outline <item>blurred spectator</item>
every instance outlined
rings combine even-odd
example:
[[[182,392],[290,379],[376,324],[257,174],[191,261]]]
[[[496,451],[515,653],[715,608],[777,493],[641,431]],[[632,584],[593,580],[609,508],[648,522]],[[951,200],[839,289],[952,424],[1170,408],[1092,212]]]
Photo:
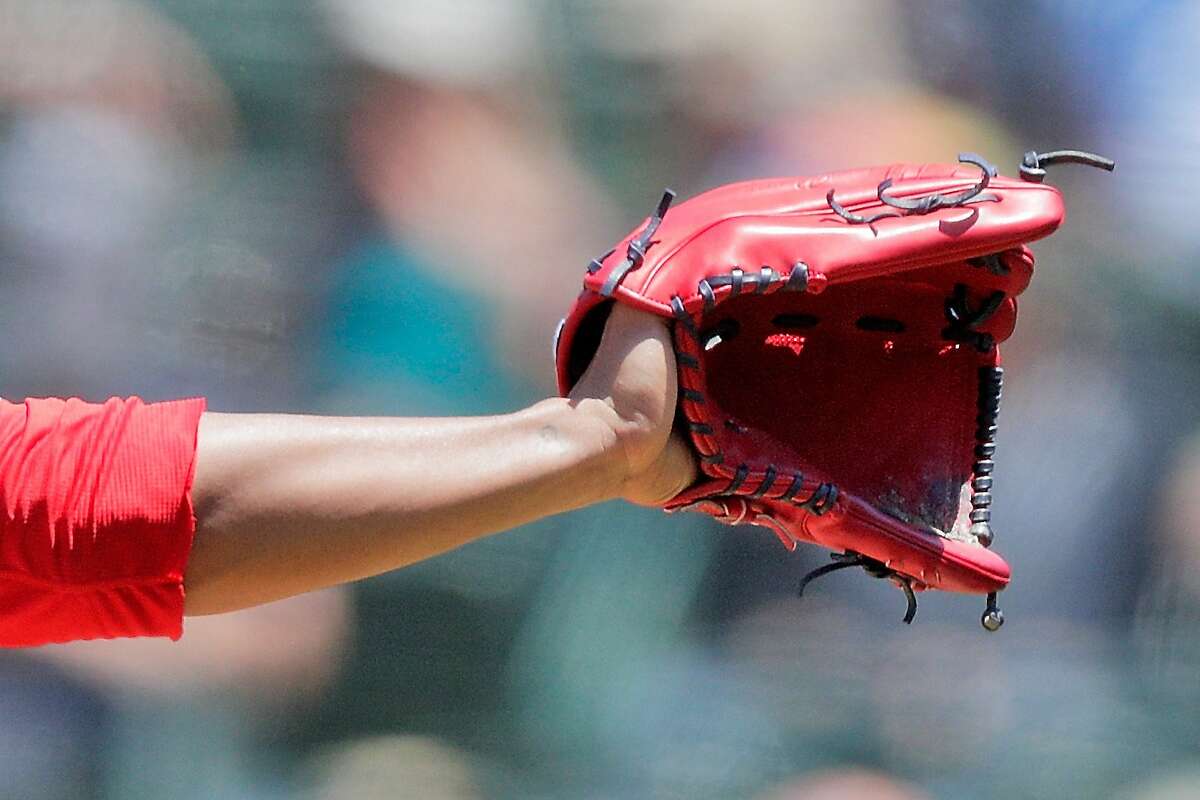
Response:
[[[706,183],[722,183],[754,176],[785,174],[815,174],[866,165],[900,162],[952,162],[960,151],[978,152],[994,159],[1007,155],[1015,163],[1019,149],[1003,126],[984,112],[946,96],[929,93],[912,86],[898,86],[875,92],[860,91],[844,97],[830,97],[818,107],[781,111],[760,127],[749,128],[739,137],[726,139],[709,168]]]
[[[524,2],[483,0],[443,5],[406,6],[365,1],[329,3],[331,21],[351,52],[367,60],[363,86],[349,125],[350,163],[385,232],[415,259],[430,299],[440,296],[448,313],[478,327],[479,344],[501,359],[516,379],[533,387],[525,396],[554,391],[546,353],[565,298],[577,293],[580,267],[621,232],[601,191],[572,159],[557,116],[546,97],[533,92],[539,48],[531,7]],[[455,296],[474,302],[456,309],[447,301]],[[486,48],[466,44],[486,37]]]
[[[412,9],[366,3],[331,4],[331,20],[353,54],[370,59],[349,129],[350,163],[381,227],[344,264],[329,306],[330,335],[321,352],[336,409],[415,414],[484,413],[504,410],[554,391],[548,346],[565,298],[576,293],[582,266],[641,216],[616,224],[602,193],[570,157],[548,98],[535,96],[524,82],[538,56],[525,5],[488,3],[478,19],[462,19],[475,4]],[[546,522],[362,587],[360,651],[331,706],[359,732],[401,728],[435,733],[496,752],[497,742],[479,742],[480,724],[520,731],[500,751],[553,751],[584,769],[593,737],[573,723],[581,689],[596,688],[588,675],[556,665],[631,655],[678,626],[705,550],[664,533],[661,513],[610,506]],[[482,55],[467,48],[409,49],[405,43],[434,38],[451,17],[466,26],[488,23],[490,48]],[[585,584],[608,581],[622,563],[630,577],[620,597],[593,592],[573,611],[567,604]],[[378,698],[398,673],[419,690],[381,703]],[[654,588],[664,581],[679,584],[676,601],[665,605]],[[387,51],[401,56],[382,57],[377,47],[384,32],[396,37]],[[609,555],[600,560],[590,553],[602,538]],[[586,644],[573,634],[582,625],[592,632]],[[695,526],[695,519],[669,526],[678,532]],[[554,767],[527,763],[531,775]],[[509,685],[517,708],[507,708]]]
[[[711,187],[704,170],[717,154],[765,124],[803,109],[815,114],[839,97],[878,93],[907,84],[909,58],[895,32],[902,6],[889,0],[831,4],[769,0],[729,3],[720,0],[598,3],[570,0],[558,14],[559,53],[575,104],[578,135],[623,201],[649,205],[668,184],[687,196]],[[799,174],[802,170],[788,165],[780,174]],[[739,173],[738,179],[759,176]]]
[[[182,257],[162,259],[180,218],[197,198],[196,184],[220,169],[235,140],[231,96],[191,37],[144,4],[106,0],[80,4],[54,1],[43,3],[0,2],[0,103],[7,125],[0,143],[0,272],[7,288],[0,296],[0,333],[11,345],[0,356],[5,395],[54,394],[96,397],[137,392],[168,397],[188,390],[152,374],[155,366],[185,357],[200,328],[225,312],[211,304],[189,320],[180,319],[182,295],[213,285],[211,277],[235,268],[236,247],[205,252],[213,260],[182,273]],[[157,794],[210,796],[224,785],[250,786],[265,779],[244,757],[253,740],[254,724],[293,709],[328,680],[337,665],[331,656],[344,639],[345,600],[332,592],[242,615],[190,621],[185,642],[89,643],[38,651],[39,677],[14,687],[11,702],[59,723],[71,747],[32,734],[27,712],[3,715],[0,736],[24,739],[23,769],[14,764],[0,776],[0,794],[27,797]],[[247,319],[269,313],[269,301],[252,289],[239,295],[258,298],[238,311]],[[177,754],[187,752],[192,768],[190,795],[177,785],[186,778]],[[211,365],[189,360],[179,372],[205,373]],[[168,317],[173,331],[159,339],[155,327]],[[239,706],[231,701],[239,692],[254,696],[256,702]],[[4,669],[19,669],[25,658],[8,657]],[[21,774],[39,768],[42,783]]]
[[[5,373],[20,380],[6,391],[52,393],[61,386],[77,393],[114,391],[108,380],[115,370],[127,377],[134,367],[129,354],[140,345],[134,310],[152,266],[143,254],[156,243],[201,166],[223,152],[233,137],[229,98],[205,59],[184,34],[145,6],[111,0],[81,4],[56,1],[33,4],[7,0],[0,4],[0,106],[7,114],[7,134],[0,142],[0,250],[6,289],[0,302],[0,335],[22,344],[0,355]]]

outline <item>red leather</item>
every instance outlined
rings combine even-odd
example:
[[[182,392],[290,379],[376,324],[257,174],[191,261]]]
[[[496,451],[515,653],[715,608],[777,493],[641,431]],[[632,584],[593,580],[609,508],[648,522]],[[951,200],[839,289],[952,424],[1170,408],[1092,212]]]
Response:
[[[966,593],[986,594],[1006,587],[1011,575],[1009,565],[997,554],[976,545],[936,536],[913,537],[911,528],[880,512],[852,496],[843,495],[827,514],[817,515],[787,506],[769,504],[738,496],[703,497],[705,489],[695,487],[686,494],[700,494],[702,499],[680,502],[684,495],[672,502],[671,510],[692,510],[707,513],[726,524],[753,524],[771,529],[789,549],[795,549],[798,541],[808,541],[838,552],[863,550],[864,531],[869,531],[875,559],[898,572],[913,577],[913,590],[920,591],[929,588]]]
[[[947,300],[960,290],[973,310],[998,291],[1005,295],[996,312],[975,329],[999,342],[1011,335],[1016,321],[1016,296],[1028,286],[1034,259],[1025,244],[1054,232],[1065,216],[1060,194],[1051,186],[1001,177],[991,179],[986,200],[854,225],[832,210],[827,192],[849,211],[864,216],[890,210],[877,198],[880,181],[892,179],[891,197],[916,198],[967,191],[981,179],[974,165],[897,165],[816,176],[749,181],[717,188],[669,209],[653,236],[643,261],[626,272],[610,298],[600,293],[614,270],[628,267],[627,249],[649,222],[639,225],[584,280],[584,289],[564,322],[556,349],[559,389],[567,394],[587,353],[574,353],[597,320],[589,312],[612,299],[675,320],[682,410],[693,425],[692,441],[699,455],[721,460],[702,463],[703,479],[667,506],[706,511],[723,520],[770,526],[788,544],[803,540],[868,556],[912,579],[914,587],[987,594],[1005,587],[1011,573],[1001,557],[955,532],[952,539],[929,532],[929,526],[949,532],[960,507],[960,488],[972,478],[978,369],[1000,363],[996,346],[983,350],[945,338]],[[822,515],[782,500],[796,471],[806,478],[798,497],[807,497],[828,481],[841,489],[834,504]],[[735,270],[765,277],[736,294],[732,285],[711,286],[715,307],[707,308],[700,282]],[[732,319],[739,324],[737,338],[708,349],[695,332]],[[903,321],[903,332],[894,336],[857,327],[867,317]],[[785,281],[798,262],[807,266],[807,291],[797,291]],[[780,328],[779,319],[819,319],[811,331]],[[993,270],[969,260],[997,256],[1004,269]]]
[[[716,188],[671,208],[655,236],[644,265],[627,276],[615,292],[620,301],[671,318],[669,299],[674,293],[685,297],[690,309],[697,301],[697,279],[741,264],[752,271],[764,266],[786,271],[798,259],[810,265],[810,289],[818,293],[825,284],[935,264],[953,257],[967,258],[1009,249],[1051,234],[1065,218],[1061,194],[1052,186],[999,177],[987,189],[1002,201],[940,210],[927,215],[884,219],[870,226],[850,225],[830,211],[825,194],[833,188],[838,202],[857,213],[868,214],[887,209],[876,199],[876,187],[883,179],[893,178],[893,196],[910,197],[966,190],[978,180],[978,169],[962,165],[897,165],[799,178],[782,178],[741,182]],[[645,221],[619,242],[599,271],[584,278],[584,292],[566,318],[559,344],[569,343],[586,310],[605,299],[598,294],[610,270],[622,262],[627,245],[645,225]],[[560,392],[570,391],[560,358]]]

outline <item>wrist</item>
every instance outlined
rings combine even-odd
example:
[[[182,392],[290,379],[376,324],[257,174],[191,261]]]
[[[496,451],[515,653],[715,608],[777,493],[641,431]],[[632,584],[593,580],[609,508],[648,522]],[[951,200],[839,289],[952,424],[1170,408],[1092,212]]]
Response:
[[[611,405],[600,398],[582,398],[552,398],[539,402],[529,409],[538,428],[539,440],[546,446],[563,448],[568,470],[572,473],[572,484],[578,489],[581,505],[620,498],[630,474],[629,462],[621,438],[621,420]]]
[[[606,499],[619,498],[641,505],[660,506],[685,487],[664,491],[662,484],[671,482],[671,478],[661,474],[664,466],[673,469],[679,467],[677,453],[667,451],[669,428],[662,430],[645,414],[628,407],[622,410],[608,398],[586,397],[573,397],[571,402],[576,412],[587,418],[602,431],[604,473],[606,477]],[[690,480],[691,471],[685,469],[681,473],[687,472],[686,480]]]

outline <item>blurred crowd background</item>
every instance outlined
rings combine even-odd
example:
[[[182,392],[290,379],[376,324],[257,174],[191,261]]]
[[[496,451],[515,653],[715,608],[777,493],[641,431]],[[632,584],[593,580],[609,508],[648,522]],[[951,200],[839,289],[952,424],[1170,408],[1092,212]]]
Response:
[[[615,504],[550,519],[396,574],[227,617],[190,619],[182,642],[90,643],[0,654],[0,797],[27,800],[419,798],[873,800],[1067,798],[1165,800],[1200,797],[1200,229],[1190,208],[1200,172],[1200,5],[1190,2],[801,2],[797,0],[0,0],[0,391],[10,399],[39,395],[208,397],[212,410],[419,415],[502,413],[553,393],[550,337],[588,262],[643,219],[667,184],[686,196],[729,180],[981,153],[1013,175],[1023,150],[1080,147],[1116,158],[1116,174],[1061,167],[1049,179],[1065,191],[1071,216],[1059,235],[1036,246],[1040,267],[1007,356],[993,521],[1016,578],[1001,600],[1009,623],[995,636],[979,629],[979,598],[928,595],[912,628],[900,624],[904,598],[886,584],[843,574],[796,598],[797,578],[826,559],[815,547],[788,554],[771,533]]]

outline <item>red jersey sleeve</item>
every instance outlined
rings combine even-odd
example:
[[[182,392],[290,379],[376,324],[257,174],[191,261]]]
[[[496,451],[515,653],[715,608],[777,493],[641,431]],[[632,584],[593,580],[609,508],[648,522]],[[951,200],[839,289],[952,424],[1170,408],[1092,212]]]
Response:
[[[139,398],[113,399],[98,405],[75,399],[30,399],[18,404],[0,400],[0,646],[27,646],[84,639],[142,636],[181,637],[184,592],[183,575],[196,526],[190,498],[199,421],[206,405],[202,398],[145,405]]]

